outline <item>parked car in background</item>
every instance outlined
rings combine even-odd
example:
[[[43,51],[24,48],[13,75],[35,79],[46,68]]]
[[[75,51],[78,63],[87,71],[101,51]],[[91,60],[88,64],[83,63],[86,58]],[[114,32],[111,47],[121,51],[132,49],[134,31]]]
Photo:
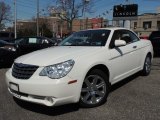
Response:
[[[149,39],[151,42],[153,46],[153,48],[155,55],[160,55],[160,31],[154,31],[150,34]]]
[[[14,43],[16,44],[17,48],[17,52],[19,56],[22,55],[38,50],[45,48],[50,47],[55,45],[56,41],[53,40],[45,37],[23,37],[15,39]]]
[[[55,37],[52,37],[51,40],[54,41],[55,45],[57,46],[60,41],[60,40]]]
[[[36,51],[18,58],[15,61],[12,68],[7,71],[6,76],[6,81],[9,91],[12,95],[18,99],[45,105],[48,106],[55,106],[64,104],[73,103],[79,102],[83,107],[95,107],[105,103],[110,90],[110,86],[135,73],[140,71],[144,75],[149,75],[151,68],[151,63],[153,55],[153,50],[151,42],[146,40],[140,40],[135,33],[130,30],[123,28],[104,28],[102,29],[86,30],[73,33],[73,34],[62,41],[59,46]]]
[[[12,32],[0,31],[0,39],[8,42],[12,42],[14,39],[14,33]]]
[[[32,52],[38,50],[49,47],[54,46],[55,43],[56,42],[48,38],[44,37],[22,37],[20,38],[15,39],[13,43],[10,43],[5,41],[1,41],[0,44],[1,44],[0,51],[0,62],[3,64],[7,64],[11,65],[13,63],[14,59],[18,57],[19,56]]]
[[[2,65],[6,64],[11,65],[16,57],[17,57],[16,48],[15,44],[7,42],[3,40],[0,40],[0,65]]]

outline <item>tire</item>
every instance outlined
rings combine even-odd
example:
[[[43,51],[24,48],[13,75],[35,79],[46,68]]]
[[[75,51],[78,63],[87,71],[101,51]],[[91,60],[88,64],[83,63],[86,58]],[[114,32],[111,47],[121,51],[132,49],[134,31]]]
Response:
[[[148,54],[145,59],[143,68],[142,73],[143,76],[148,76],[150,74],[151,70],[151,56]]]
[[[83,83],[81,91],[80,100],[79,102],[81,106],[87,108],[96,107],[101,105],[106,102],[109,92],[109,88],[110,86],[109,82],[108,77],[104,72],[98,69],[95,69],[91,71],[86,77]]]

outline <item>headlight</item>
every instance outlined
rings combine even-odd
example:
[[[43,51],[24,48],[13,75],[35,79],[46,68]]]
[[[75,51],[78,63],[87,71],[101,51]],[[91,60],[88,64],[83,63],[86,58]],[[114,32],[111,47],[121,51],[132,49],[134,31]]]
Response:
[[[48,77],[53,79],[57,79],[61,78],[65,76],[70,72],[73,67],[74,63],[75,63],[74,60],[69,60],[67,61],[53,65],[49,66],[47,66],[41,71],[39,75],[42,76],[48,76]]]
[[[9,51],[14,51],[15,53],[16,49],[16,48],[12,46],[3,46],[5,47],[0,47],[0,48],[5,49]]]

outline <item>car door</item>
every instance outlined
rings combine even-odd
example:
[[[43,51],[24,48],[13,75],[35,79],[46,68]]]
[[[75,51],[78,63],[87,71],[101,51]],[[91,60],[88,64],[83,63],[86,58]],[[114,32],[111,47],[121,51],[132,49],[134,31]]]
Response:
[[[124,68],[123,68],[125,72],[124,75],[124,76],[126,75],[127,76],[136,72],[140,70],[141,66],[141,63],[142,49],[141,50],[142,46],[140,39],[131,31],[127,30],[122,30],[121,33],[121,40],[125,40],[127,44],[126,46],[122,47],[123,55],[124,53],[123,60],[126,63]]]
[[[128,30],[116,30],[113,35],[112,39],[109,46],[110,58],[110,63],[112,66],[112,71],[114,71],[114,72],[111,79],[113,81],[111,82],[116,82],[134,73],[140,69],[140,60],[141,52],[140,47],[141,49],[141,43],[139,42],[139,38],[132,32]],[[116,39],[120,39],[126,41],[126,45],[124,46],[116,47],[115,48],[114,43]]]

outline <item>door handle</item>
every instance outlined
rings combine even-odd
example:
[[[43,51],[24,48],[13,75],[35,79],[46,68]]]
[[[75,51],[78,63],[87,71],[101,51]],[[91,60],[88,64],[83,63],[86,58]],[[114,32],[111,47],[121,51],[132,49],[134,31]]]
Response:
[[[137,46],[133,46],[134,49],[138,47]]]

